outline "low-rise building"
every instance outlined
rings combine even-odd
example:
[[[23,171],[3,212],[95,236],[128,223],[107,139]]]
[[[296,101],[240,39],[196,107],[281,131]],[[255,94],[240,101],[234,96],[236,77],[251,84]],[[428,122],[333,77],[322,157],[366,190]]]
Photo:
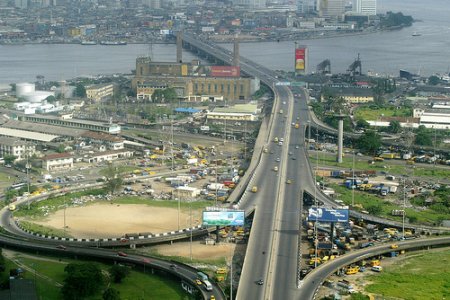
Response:
[[[83,158],[83,161],[91,163],[95,163],[107,161],[111,161],[125,158],[129,158],[133,156],[134,155],[134,151],[126,150],[114,150],[110,151],[107,151],[94,154],[92,156]]]
[[[12,155],[16,157],[16,160],[21,160],[26,158],[26,156],[30,156],[34,154],[36,150],[35,145],[29,142],[8,137],[0,136],[0,157],[3,157],[7,155]]]
[[[348,88],[344,87],[345,88],[331,88],[331,93],[337,97],[342,97],[347,103],[356,104],[372,102],[374,101],[373,91],[370,89],[361,87],[357,88],[349,87]]]
[[[84,89],[86,89],[86,94],[87,98],[97,102],[102,100],[108,97],[112,97],[114,94],[114,85],[112,84],[101,84],[97,85],[94,85],[88,86]]]
[[[423,125],[428,128],[439,129],[450,129],[450,105],[448,109],[440,107],[441,108],[415,108],[413,111],[413,116],[420,119],[419,125]]]
[[[124,139],[118,136],[113,135],[105,133],[89,131],[87,131],[83,133],[82,132],[81,136],[85,141],[99,145],[104,145],[107,149],[112,150],[117,150],[124,149]]]
[[[200,193],[201,192],[200,189],[194,187],[184,186],[178,186],[175,190],[175,196],[181,199],[189,199],[197,197]]]
[[[69,169],[73,168],[73,164],[74,160],[72,155],[69,153],[53,153],[55,154],[50,154],[42,158],[43,163],[42,167],[48,171],[58,170],[65,169]]]

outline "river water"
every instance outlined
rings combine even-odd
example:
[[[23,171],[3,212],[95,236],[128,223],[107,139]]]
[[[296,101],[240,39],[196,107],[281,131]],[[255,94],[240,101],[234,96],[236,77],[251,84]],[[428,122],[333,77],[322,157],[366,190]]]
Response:
[[[448,16],[450,5],[449,0],[378,0],[379,11],[400,11],[419,20],[411,27],[389,32],[381,32],[365,35],[296,41],[308,47],[309,55],[309,72],[314,71],[316,65],[325,59],[330,59],[333,73],[344,72],[359,54],[362,62],[363,72],[370,70],[377,73],[397,75],[400,68],[426,76],[436,73],[449,72],[450,62],[450,20]],[[65,44],[50,45],[41,43],[40,45],[0,45],[0,84],[35,81],[37,75],[44,75],[47,80],[57,80],[68,79],[79,76],[102,74],[127,73],[134,69],[136,57],[152,55],[154,61],[175,61],[175,45],[159,44],[150,45],[129,44],[125,46],[89,46]],[[240,47],[242,55],[273,69],[293,70],[294,41],[280,42],[242,43]],[[195,58],[191,53],[183,52],[184,61]],[[415,32],[421,36],[411,36]],[[226,45],[230,50],[232,45]]]

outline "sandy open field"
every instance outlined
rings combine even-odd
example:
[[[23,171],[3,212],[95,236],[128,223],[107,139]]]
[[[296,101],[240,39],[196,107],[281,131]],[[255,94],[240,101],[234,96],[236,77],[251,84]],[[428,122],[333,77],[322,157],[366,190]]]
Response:
[[[74,237],[81,238],[101,238],[120,237],[127,233],[160,233],[173,231],[178,229],[178,213],[177,209],[168,208],[152,207],[144,205],[136,205],[130,204],[124,205],[112,204],[100,204],[100,203],[82,207],[67,208],[65,213],[67,233]],[[60,210],[51,215],[44,221],[34,222],[44,226],[59,229],[64,229],[64,210]],[[180,227],[183,228],[189,227],[190,223],[189,213],[185,213],[181,210],[180,215]],[[193,225],[199,225],[199,218],[193,217]]]
[[[236,248],[236,244],[227,243],[223,243],[214,245],[207,245],[200,241],[193,241],[192,248],[190,242],[175,242],[172,244],[163,244],[150,247],[158,252],[158,253],[169,256],[174,256],[185,257],[189,258],[192,252],[192,258],[198,260],[213,260],[225,257],[229,261]]]

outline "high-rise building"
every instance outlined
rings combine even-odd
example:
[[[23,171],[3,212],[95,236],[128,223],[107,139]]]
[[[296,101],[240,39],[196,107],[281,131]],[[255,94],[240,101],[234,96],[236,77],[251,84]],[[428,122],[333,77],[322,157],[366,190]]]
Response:
[[[22,9],[24,9],[28,8],[28,0],[15,0],[15,7]]]
[[[153,9],[160,9],[161,7],[161,0],[143,0],[142,2],[144,6],[146,6]]]
[[[245,6],[249,8],[256,9],[265,8],[266,6],[266,0],[234,0],[233,3],[237,5],[241,5]]]
[[[315,1],[313,0],[297,0],[297,12],[302,14],[306,14],[314,11],[315,3]]]
[[[366,15],[370,16],[378,14],[377,13],[377,0],[355,0],[354,5],[354,11],[358,14]]]
[[[319,13],[319,16],[327,18],[342,18],[345,12],[345,0],[317,0],[317,9]]]

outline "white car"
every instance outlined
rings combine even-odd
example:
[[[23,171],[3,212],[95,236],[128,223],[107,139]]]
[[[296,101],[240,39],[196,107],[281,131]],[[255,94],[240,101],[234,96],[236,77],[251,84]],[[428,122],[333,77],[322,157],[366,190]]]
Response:
[[[276,158],[276,162],[280,162],[280,158]]]

